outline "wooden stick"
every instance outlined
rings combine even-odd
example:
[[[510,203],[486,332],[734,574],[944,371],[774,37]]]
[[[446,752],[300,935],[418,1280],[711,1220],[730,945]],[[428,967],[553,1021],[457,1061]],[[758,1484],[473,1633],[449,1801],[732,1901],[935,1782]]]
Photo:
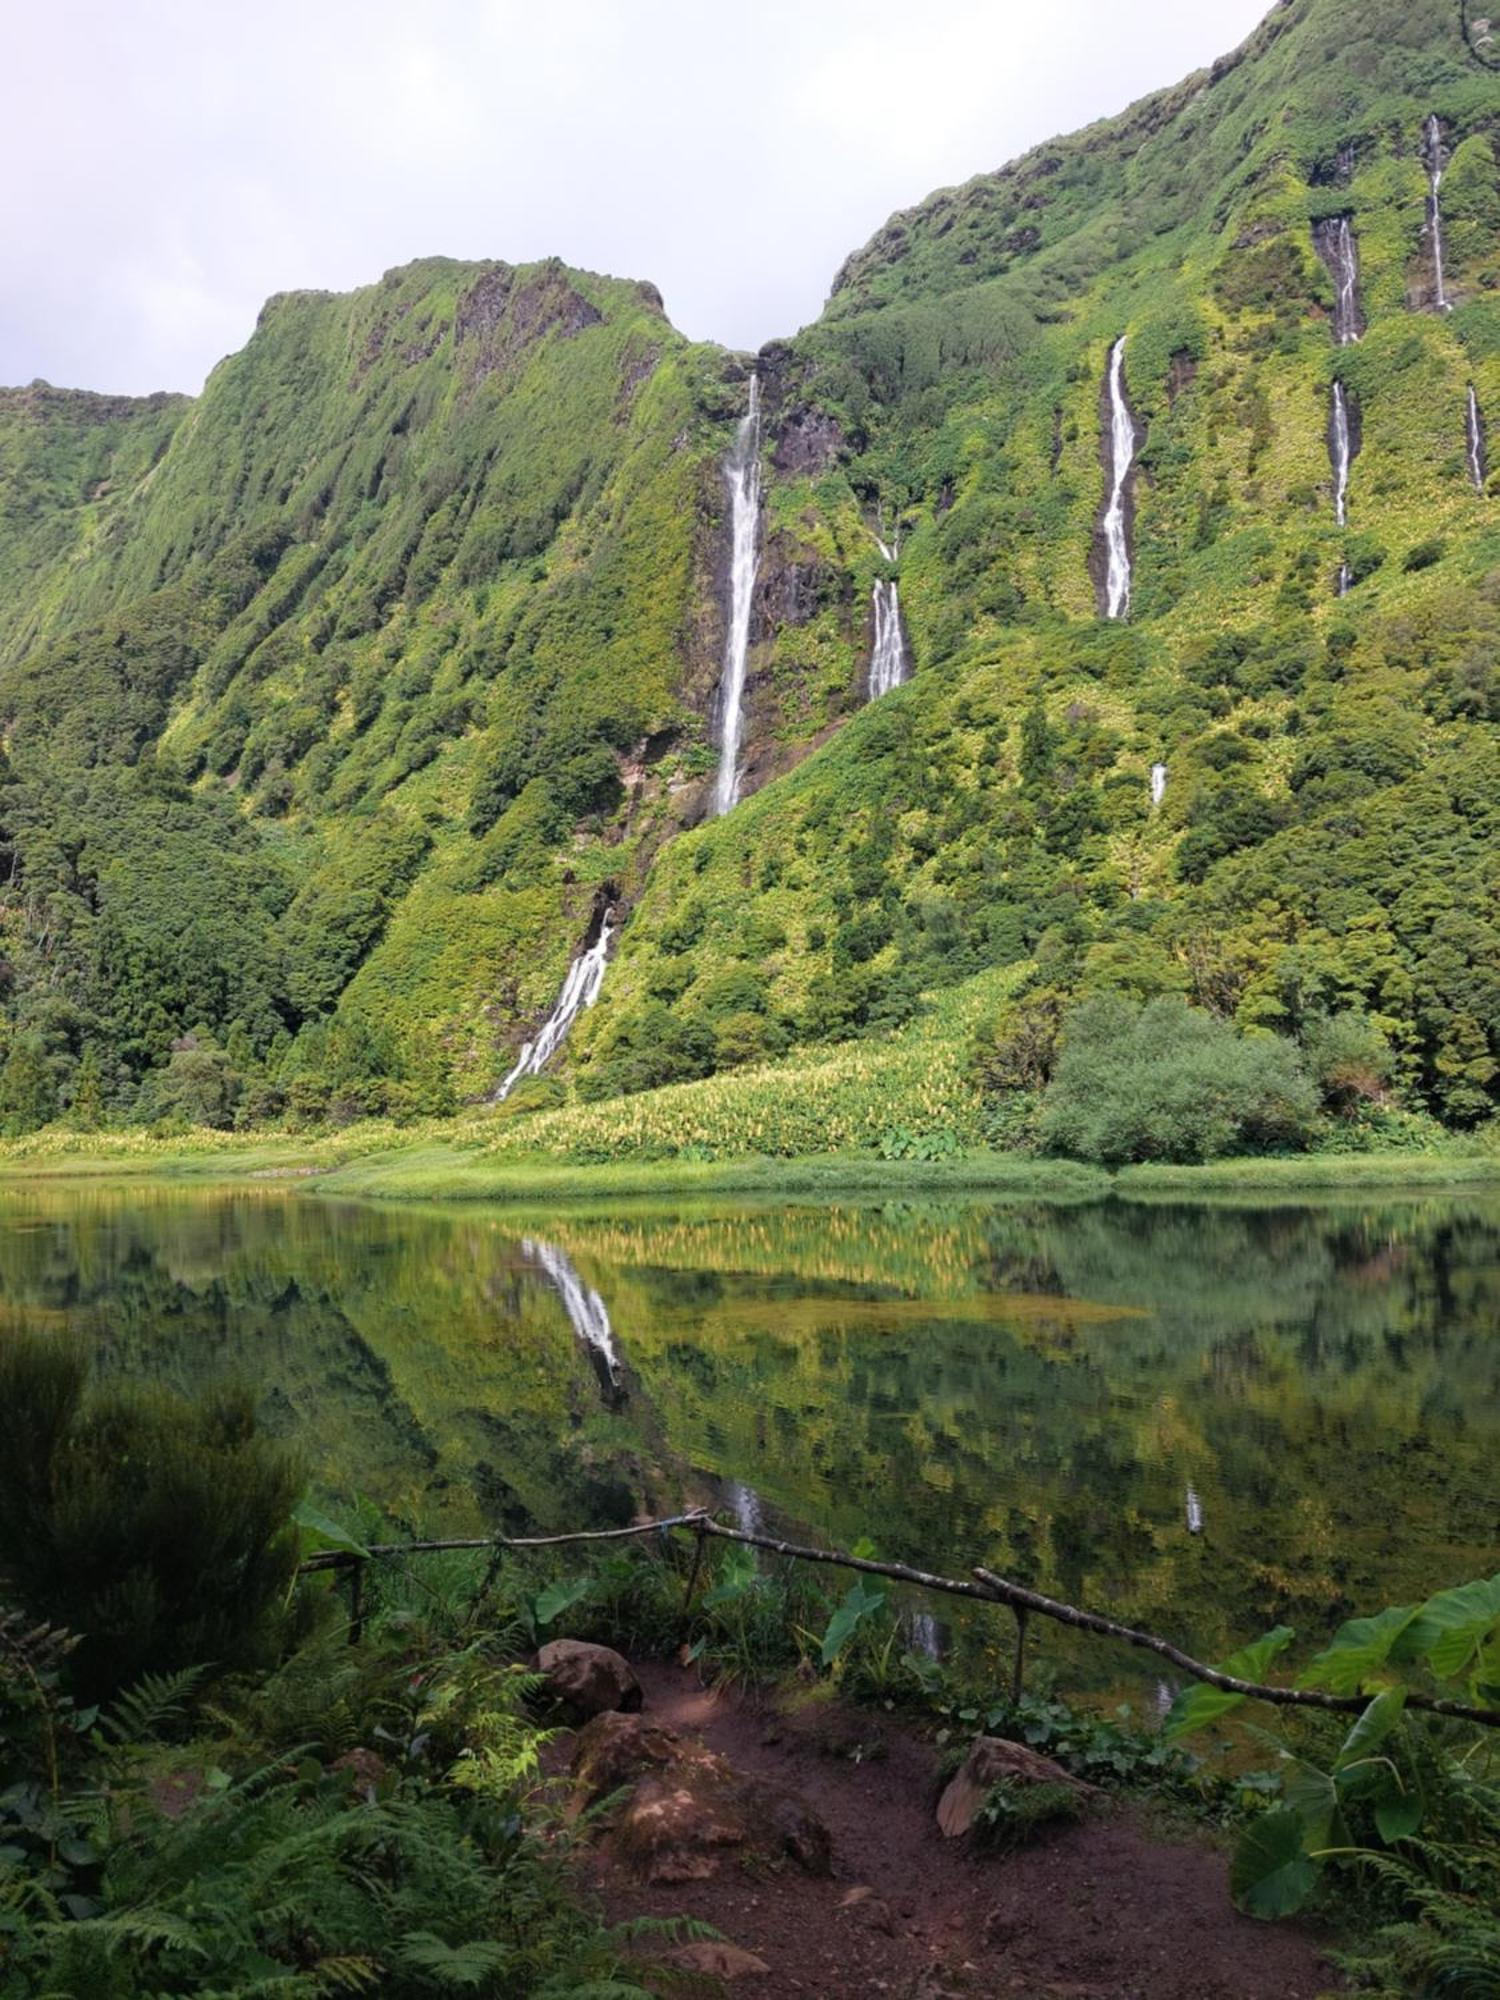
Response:
[[[1302,1706],[1344,1713],[1360,1713],[1368,1705],[1369,1695],[1335,1696],[1322,1691],[1269,1686],[1243,1680],[1198,1661],[1164,1639],[1096,1614],[1078,1609],[1011,1582],[979,1567],[973,1572],[998,1600],[1009,1604],[1019,1613],[1033,1611],[1075,1629],[1099,1633],[1159,1655],[1193,1678],[1234,1693],[1284,1706]],[[1459,1703],[1410,1691],[1405,1706],[1500,1728],[1500,1710],[1477,1709]]]
[[[345,1550],[320,1551],[304,1559],[298,1566],[302,1574],[357,1565],[369,1559],[387,1559],[416,1554],[502,1549],[531,1549],[639,1537],[676,1527],[694,1525],[703,1515],[696,1511],[619,1529],[583,1531],[544,1537],[517,1538],[497,1536],[445,1539],[405,1543],[373,1544],[361,1551]]]
[[[618,1529],[585,1531],[542,1537],[514,1538],[500,1536],[375,1545],[362,1552],[336,1550],[319,1552],[300,1563],[301,1573],[360,1566],[367,1560],[434,1552],[545,1548],[635,1538],[679,1528],[693,1529],[701,1552],[704,1537],[714,1536],[794,1559],[883,1576],[929,1591],[1009,1605],[1018,1617],[1016,1672],[1023,1666],[1024,1615],[1033,1612],[1077,1630],[1097,1633],[1158,1655],[1190,1677],[1233,1693],[1279,1705],[1304,1707],[1341,1713],[1360,1713],[1368,1705],[1368,1695],[1337,1696],[1321,1691],[1270,1686],[1246,1681],[1204,1664],[1162,1638],[1056,1600],[976,1566],[971,1582],[836,1550],[820,1549],[723,1525],[702,1509]],[[1409,1690],[1406,1707],[1489,1727],[1500,1727],[1500,1710],[1478,1708]]]

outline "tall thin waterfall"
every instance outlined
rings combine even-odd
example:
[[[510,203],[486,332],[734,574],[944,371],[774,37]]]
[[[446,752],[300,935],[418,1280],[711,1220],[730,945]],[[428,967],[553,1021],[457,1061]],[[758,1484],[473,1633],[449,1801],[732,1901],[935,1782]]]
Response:
[[[1358,341],[1362,330],[1358,294],[1358,260],[1356,244],[1349,216],[1327,217],[1314,226],[1314,246],[1334,281],[1335,299],[1333,329],[1336,345],[1349,345]]]
[[[1336,520],[1339,526],[1346,526],[1350,469],[1352,457],[1352,439],[1347,395],[1342,381],[1334,380],[1330,429],[1330,455],[1335,477],[1334,499]]]
[[[898,585],[894,579],[876,579],[872,590],[873,644],[869,675],[868,698],[873,701],[906,681],[908,675],[908,662],[901,619]],[[889,563],[896,562],[900,542],[889,544],[877,533],[876,540],[882,556]]]
[[[750,1534],[763,1534],[765,1530],[765,1519],[763,1503],[755,1490],[739,1480],[725,1480],[724,1485],[724,1501],[740,1532]]]
[[[586,1284],[566,1253],[556,1245],[540,1239],[522,1239],[522,1254],[540,1268],[562,1303],[573,1331],[588,1349],[603,1386],[612,1397],[620,1394],[622,1366],[607,1308],[598,1292]]]
[[[609,914],[605,914],[597,941],[572,961],[554,1008],[534,1041],[525,1045],[515,1066],[496,1092],[495,1102],[503,1101],[523,1078],[540,1073],[564,1042],[578,1014],[595,1005],[603,980],[614,929]]]
[[[1126,398],[1123,370],[1126,337],[1122,335],[1110,350],[1108,388],[1110,414],[1109,453],[1111,488],[1102,523],[1107,546],[1106,611],[1110,619],[1122,619],[1129,614],[1132,582],[1132,571],[1127,528],[1128,483],[1136,452],[1136,429]]]
[[[1430,183],[1428,206],[1428,228],[1431,241],[1435,284],[1434,303],[1439,312],[1451,311],[1451,306],[1447,297],[1444,264],[1444,246],[1440,200],[1440,193],[1447,154],[1443,144],[1441,123],[1435,114],[1428,117],[1424,130],[1424,140]]]
[[[1485,428],[1474,384],[1468,386],[1466,422],[1467,456],[1470,475],[1477,492],[1483,494],[1486,486],[1487,460]]]
[[[720,690],[720,762],[714,792],[714,813],[724,815],[739,801],[741,779],[740,762],[743,734],[743,707],[752,607],[758,568],[761,494],[760,447],[760,389],[758,376],[751,375],[748,407],[725,463],[725,477],[731,500],[732,544],[730,609]]]
[[[1168,768],[1165,763],[1153,763],[1150,772],[1150,797],[1153,808],[1160,806],[1166,794],[1168,775]]]

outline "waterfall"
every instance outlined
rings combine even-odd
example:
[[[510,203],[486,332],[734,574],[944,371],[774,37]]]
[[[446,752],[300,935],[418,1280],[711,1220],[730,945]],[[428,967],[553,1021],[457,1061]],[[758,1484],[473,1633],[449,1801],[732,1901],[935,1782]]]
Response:
[[[942,1631],[937,1619],[931,1612],[913,1611],[907,1615],[908,1650],[919,1658],[939,1663],[943,1657]]]
[[[1334,337],[1337,345],[1350,345],[1360,340],[1361,326],[1358,293],[1358,263],[1355,239],[1348,216],[1328,217],[1313,227],[1314,245],[1335,283]]]
[[[752,1488],[737,1480],[724,1481],[724,1502],[740,1532],[748,1534],[763,1534],[765,1530],[764,1510],[760,1497]]]
[[[577,1015],[595,1004],[601,988],[613,933],[610,916],[606,911],[596,942],[573,960],[551,1014],[533,1042],[524,1045],[517,1063],[496,1092],[495,1102],[503,1101],[524,1077],[539,1074],[565,1040]]]
[[[1201,1533],[1204,1525],[1204,1519],[1202,1506],[1194,1486],[1190,1482],[1186,1488],[1185,1503],[1186,1523],[1189,1533],[1196,1536]]]
[[[758,376],[751,374],[748,410],[740,423],[724,469],[731,502],[732,544],[730,610],[720,690],[720,763],[714,790],[714,812],[722,816],[739,801],[744,696],[752,607],[758,567],[760,514],[760,390]]]
[[[1451,307],[1446,294],[1444,262],[1444,249],[1440,197],[1445,158],[1440,121],[1434,113],[1426,122],[1424,137],[1430,181],[1428,208],[1428,226],[1431,239],[1435,285],[1434,300],[1438,312],[1450,311]]]
[[[560,1299],[574,1333],[588,1349],[606,1393],[613,1400],[622,1394],[621,1362],[607,1308],[597,1291],[587,1286],[569,1257],[559,1247],[540,1239],[522,1239],[522,1254],[539,1266]]]
[[[903,683],[907,677],[907,660],[901,622],[898,588],[896,582],[877,579],[873,586],[872,602],[874,626],[874,638],[869,674],[869,699],[873,701]]]
[[[1136,449],[1135,425],[1126,399],[1123,365],[1126,337],[1122,335],[1110,350],[1108,388],[1110,414],[1109,449],[1111,488],[1102,524],[1107,545],[1106,608],[1108,618],[1121,619],[1129,614],[1132,578],[1127,528],[1128,484]]]
[[[1153,808],[1159,807],[1165,796],[1167,785],[1168,769],[1165,763],[1153,763],[1150,772],[1150,797]]]
[[[1466,426],[1467,456],[1470,475],[1477,492],[1484,494],[1487,474],[1485,430],[1475,387],[1471,383],[1468,388]]]
[[[1330,434],[1330,455],[1335,477],[1334,499],[1336,520],[1339,526],[1346,526],[1349,481],[1352,456],[1352,442],[1347,395],[1342,381],[1334,380]]]
[[[1337,577],[1336,595],[1340,598],[1347,596],[1352,585],[1352,573],[1348,563],[1345,561],[1340,564]]]

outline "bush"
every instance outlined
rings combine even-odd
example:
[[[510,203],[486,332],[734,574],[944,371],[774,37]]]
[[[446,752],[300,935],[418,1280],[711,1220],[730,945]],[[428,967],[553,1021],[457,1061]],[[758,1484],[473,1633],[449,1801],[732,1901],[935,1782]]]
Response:
[[[82,1692],[100,1695],[147,1672],[196,1665],[240,1666],[262,1659],[274,1645],[298,1556],[288,1521],[301,1483],[288,1456],[259,1435],[248,1395],[230,1391],[195,1405],[167,1392],[122,1388],[86,1394],[87,1365],[81,1349],[62,1340],[23,1335],[0,1344],[0,1577],[30,1614],[84,1635],[73,1666]]]
[[[1039,1131],[1044,1149],[1111,1166],[1146,1160],[1193,1163],[1232,1153],[1305,1143],[1320,1098],[1293,1044],[1275,1036],[1242,1037],[1227,1023],[1172,996],[1138,1006],[1118,996],[1102,996],[1078,1005],[1065,1019],[1057,1068],[1043,1100]]]

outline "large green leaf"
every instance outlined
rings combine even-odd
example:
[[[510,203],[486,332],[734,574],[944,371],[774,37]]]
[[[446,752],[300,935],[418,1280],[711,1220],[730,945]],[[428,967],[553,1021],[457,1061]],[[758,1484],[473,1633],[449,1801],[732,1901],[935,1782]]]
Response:
[[[854,1583],[834,1613],[822,1640],[821,1658],[824,1665],[831,1664],[851,1638],[861,1622],[884,1605],[887,1597],[887,1590],[860,1576]]]
[[[753,1550],[747,1547],[733,1547],[720,1571],[718,1579],[705,1595],[703,1601],[705,1608],[715,1608],[734,1601],[756,1587],[760,1580],[758,1561]]]
[[[1350,1620],[1343,1624],[1327,1648],[1310,1663],[1298,1680],[1299,1688],[1321,1688],[1342,1696],[1364,1691],[1386,1666],[1393,1646],[1417,1615],[1417,1606],[1396,1606],[1382,1611],[1373,1616]]]
[[[1231,1867],[1231,1889],[1235,1902],[1250,1915],[1270,1919],[1293,1914],[1305,1901],[1317,1879],[1318,1867],[1305,1850],[1303,1821],[1297,1812],[1283,1807],[1258,1817],[1246,1830],[1235,1851]]]
[[[1282,1781],[1283,1798],[1287,1807],[1298,1815],[1304,1830],[1304,1845],[1310,1849],[1321,1849],[1337,1843],[1335,1827],[1341,1828],[1339,1789],[1332,1774],[1301,1760],[1293,1760]]]
[[[1204,1726],[1236,1708],[1248,1697],[1204,1683],[1198,1683],[1178,1696],[1165,1720],[1163,1734],[1168,1741],[1175,1740]],[[1279,1626],[1219,1664],[1216,1671],[1249,1681],[1262,1682],[1269,1667],[1295,1636],[1293,1628]]]
[[[1334,1771],[1342,1770],[1370,1756],[1401,1722],[1407,1691],[1403,1688],[1391,1688],[1374,1697],[1362,1712],[1348,1733],[1335,1761]]]
[[[542,1590],[533,1601],[532,1612],[536,1626],[540,1628],[549,1625],[565,1612],[584,1599],[591,1589],[591,1580],[587,1575],[559,1580]]]
[[[1439,1678],[1450,1679],[1461,1677],[1484,1649],[1500,1621],[1500,1575],[1439,1592],[1424,1604],[1402,1636],[1397,1656],[1406,1660],[1425,1659]]]
[[[353,1553],[363,1557],[368,1557],[368,1549],[359,1539],[316,1506],[310,1498],[304,1497],[292,1511],[292,1522],[303,1531],[304,1546],[311,1548],[329,1548]]]

